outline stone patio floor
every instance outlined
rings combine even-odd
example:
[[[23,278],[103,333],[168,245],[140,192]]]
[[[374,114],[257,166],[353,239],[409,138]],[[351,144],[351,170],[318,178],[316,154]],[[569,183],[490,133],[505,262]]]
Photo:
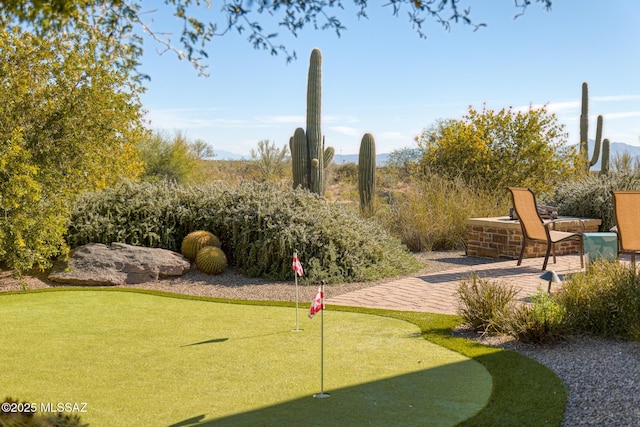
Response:
[[[536,293],[539,288],[546,290],[549,282],[541,279],[543,258],[529,258],[523,260],[521,265],[517,266],[517,260],[509,259],[497,259],[492,263],[483,258],[483,262],[475,265],[456,266],[452,264],[452,269],[415,277],[408,277],[333,297],[326,295],[326,304],[386,309],[406,311],[427,312],[443,314],[456,314],[458,305],[456,294],[460,280],[474,273],[479,277],[506,283],[515,287],[518,291],[518,299],[523,300]],[[579,254],[558,256],[556,265],[550,257],[547,269],[555,272],[561,279],[567,274],[581,271]],[[562,285],[553,283],[552,290]],[[622,257],[620,262],[629,262]]]

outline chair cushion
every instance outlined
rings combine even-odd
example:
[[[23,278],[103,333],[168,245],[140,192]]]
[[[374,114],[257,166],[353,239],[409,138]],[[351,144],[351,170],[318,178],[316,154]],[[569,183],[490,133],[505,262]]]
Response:
[[[566,232],[560,231],[550,230],[550,238],[552,243],[556,243],[564,240],[576,237],[581,238],[581,234],[572,232]]]

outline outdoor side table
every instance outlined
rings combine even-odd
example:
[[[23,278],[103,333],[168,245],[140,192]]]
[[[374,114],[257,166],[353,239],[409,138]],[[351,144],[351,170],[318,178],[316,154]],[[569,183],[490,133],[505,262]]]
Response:
[[[583,238],[583,244],[586,264],[588,264],[597,260],[615,261],[617,257],[618,242],[617,241],[617,233],[613,232],[586,232],[582,234]]]

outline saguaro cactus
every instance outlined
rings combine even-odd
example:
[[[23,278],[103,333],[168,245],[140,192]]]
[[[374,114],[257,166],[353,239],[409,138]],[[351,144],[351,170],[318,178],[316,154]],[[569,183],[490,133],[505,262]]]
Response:
[[[366,214],[371,214],[373,207],[373,198],[375,191],[376,148],[374,138],[370,133],[366,133],[363,137],[360,145],[358,167],[358,183],[361,208],[362,212]]]
[[[582,100],[580,122],[580,154],[583,159],[584,169],[587,173],[590,168],[596,164],[600,155],[601,143],[602,145],[602,154],[601,173],[605,174],[608,173],[610,144],[608,139],[602,141],[603,115],[597,116],[595,146],[591,160],[589,160],[588,133],[588,125],[589,121],[588,112],[588,86],[586,82],[582,82]]]
[[[320,50],[316,48],[311,52],[307,91],[307,115],[306,122],[307,130],[300,128],[296,129],[294,135],[290,140],[290,147],[292,158],[293,184],[295,189],[300,186],[320,195],[324,195],[324,169],[330,165],[336,151],[331,147],[324,148],[324,137],[321,130],[321,67],[322,59]]]

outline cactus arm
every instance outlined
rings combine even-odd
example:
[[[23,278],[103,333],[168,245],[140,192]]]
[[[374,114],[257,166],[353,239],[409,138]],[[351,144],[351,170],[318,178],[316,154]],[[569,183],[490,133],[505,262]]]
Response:
[[[602,138],[603,119],[602,115],[597,116],[596,137],[594,146],[594,150],[592,158],[589,164],[590,167],[593,167],[597,163],[600,154],[600,150]]]
[[[602,154],[601,172],[600,173],[605,175],[608,174],[609,170],[609,166],[610,152],[610,143],[609,139],[604,139],[603,143]]]
[[[299,187],[308,188],[309,182],[309,159],[307,145],[307,141],[304,129],[300,128],[297,128],[293,137],[290,139],[293,177],[293,185],[294,189]]]
[[[332,163],[335,155],[335,151],[334,147],[330,146],[325,148],[324,153],[323,160],[323,164],[325,169]]]
[[[358,166],[358,183],[361,207],[363,213],[371,213],[373,196],[375,192],[375,181],[376,153],[375,140],[371,134],[367,133],[362,138],[360,146]]]

